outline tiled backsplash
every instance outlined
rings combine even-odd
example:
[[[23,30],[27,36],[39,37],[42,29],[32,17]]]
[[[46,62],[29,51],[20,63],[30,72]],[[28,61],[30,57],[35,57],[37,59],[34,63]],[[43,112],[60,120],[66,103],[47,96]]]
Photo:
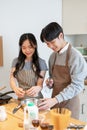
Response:
[[[82,34],[80,35],[65,35],[65,39],[68,43],[69,41],[73,46],[77,47],[84,46],[82,47],[87,47],[87,34]]]

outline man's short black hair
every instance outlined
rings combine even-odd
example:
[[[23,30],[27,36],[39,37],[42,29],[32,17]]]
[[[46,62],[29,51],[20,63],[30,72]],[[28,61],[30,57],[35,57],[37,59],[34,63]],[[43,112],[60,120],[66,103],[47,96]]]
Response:
[[[51,41],[59,36],[60,33],[63,33],[63,29],[62,28],[59,24],[55,22],[52,22],[50,23],[45,27],[42,29],[40,37],[41,41],[44,42],[44,40],[49,41]]]

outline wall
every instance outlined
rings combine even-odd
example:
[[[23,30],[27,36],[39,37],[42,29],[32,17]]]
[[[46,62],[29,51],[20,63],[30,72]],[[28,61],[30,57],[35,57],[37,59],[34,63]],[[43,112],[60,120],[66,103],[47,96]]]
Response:
[[[3,38],[3,55],[4,63],[3,67],[0,67],[0,86],[4,86],[3,85],[7,86],[7,87],[4,91],[10,90],[9,81],[9,77],[11,65],[12,61],[14,57],[17,57],[19,48],[18,47],[18,42],[19,38],[22,33],[29,32],[34,33],[37,39],[38,43],[38,47],[40,56],[46,60],[47,63],[48,59],[48,58],[50,54],[52,51],[49,49],[43,44],[41,44],[39,37],[41,30],[44,26],[50,22],[55,21],[60,23],[61,25],[61,11],[62,3],[61,5],[62,0],[24,0],[0,0],[0,34]]]
[[[87,9],[86,4],[87,6],[87,0],[62,0],[62,24],[64,32],[64,34],[67,36],[65,37],[67,40],[68,41],[76,47],[76,46],[80,46],[82,45],[87,48],[87,13],[85,13]]]
[[[75,40],[75,46],[81,46],[82,44],[82,46],[87,48],[87,34],[82,34],[80,35],[76,35]]]
[[[75,40],[75,36],[73,35],[65,35],[65,38],[64,36],[65,41],[66,41],[73,45],[74,47]]]
[[[87,10],[87,0],[61,0],[63,1],[62,4],[63,9],[62,12],[62,23],[65,34],[87,34],[87,12],[86,14]]]
[[[2,37],[0,35],[0,66],[3,66],[3,46],[2,41]]]

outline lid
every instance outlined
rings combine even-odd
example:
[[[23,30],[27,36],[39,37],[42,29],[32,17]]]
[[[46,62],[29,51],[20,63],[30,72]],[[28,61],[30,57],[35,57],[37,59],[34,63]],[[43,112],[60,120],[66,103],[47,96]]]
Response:
[[[53,125],[49,125],[48,128],[48,130],[51,130],[55,127]]]
[[[34,106],[34,103],[33,102],[29,102],[28,105],[29,106]]]

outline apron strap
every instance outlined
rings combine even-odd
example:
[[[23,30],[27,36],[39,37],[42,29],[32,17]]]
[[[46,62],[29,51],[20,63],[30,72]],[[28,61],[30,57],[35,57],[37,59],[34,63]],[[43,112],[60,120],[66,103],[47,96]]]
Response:
[[[52,73],[54,68],[54,67],[57,55],[57,53],[55,53],[54,59],[52,67]]]

